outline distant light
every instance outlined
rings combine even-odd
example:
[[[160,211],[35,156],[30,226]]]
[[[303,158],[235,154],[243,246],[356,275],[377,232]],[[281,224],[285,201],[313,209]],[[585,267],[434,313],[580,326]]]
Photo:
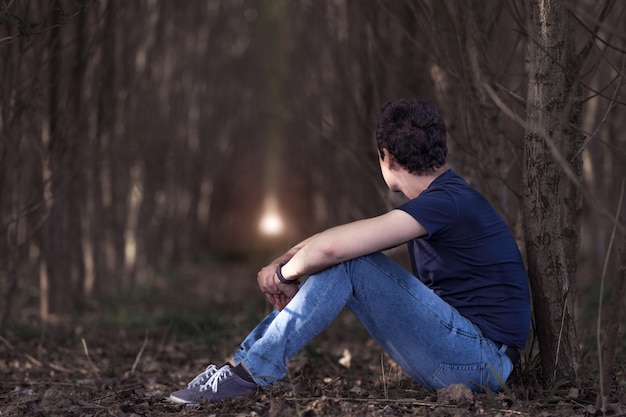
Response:
[[[260,222],[259,227],[260,230],[263,234],[273,236],[280,235],[284,229],[284,225],[282,220],[278,213],[273,211],[269,211],[264,214]]]

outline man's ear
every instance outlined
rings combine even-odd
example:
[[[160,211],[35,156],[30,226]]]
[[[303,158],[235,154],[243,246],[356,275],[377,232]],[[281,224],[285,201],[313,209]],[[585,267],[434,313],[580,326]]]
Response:
[[[394,156],[389,152],[387,148],[383,148],[382,151],[382,158],[383,162],[387,164],[387,166],[391,169],[393,169],[397,167],[397,162]]]

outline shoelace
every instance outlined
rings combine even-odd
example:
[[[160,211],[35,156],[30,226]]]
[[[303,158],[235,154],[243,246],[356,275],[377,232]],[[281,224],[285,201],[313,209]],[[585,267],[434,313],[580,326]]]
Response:
[[[218,389],[218,385],[220,381],[232,375],[229,365],[225,365],[218,369],[209,379],[209,380],[200,387],[200,391],[203,391],[210,387],[213,393],[217,393]]]
[[[188,383],[188,388],[191,388],[196,385],[202,384],[214,374],[218,370],[216,366],[213,364],[211,364],[202,372],[195,377],[192,381]]]

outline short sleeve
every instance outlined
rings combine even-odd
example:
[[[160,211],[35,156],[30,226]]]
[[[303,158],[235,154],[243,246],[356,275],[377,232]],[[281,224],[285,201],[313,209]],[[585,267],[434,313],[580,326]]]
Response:
[[[425,237],[427,239],[447,229],[456,217],[458,212],[456,203],[450,195],[444,191],[439,189],[428,189],[417,197],[401,205],[397,209],[404,211],[414,218],[426,229],[428,233]]]

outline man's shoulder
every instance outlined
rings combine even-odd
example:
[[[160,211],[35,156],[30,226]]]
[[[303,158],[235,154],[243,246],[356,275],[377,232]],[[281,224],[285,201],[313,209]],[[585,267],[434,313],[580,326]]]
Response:
[[[471,187],[465,179],[454,171],[453,169],[449,168],[433,181],[432,185],[431,183],[432,188],[451,186]]]

